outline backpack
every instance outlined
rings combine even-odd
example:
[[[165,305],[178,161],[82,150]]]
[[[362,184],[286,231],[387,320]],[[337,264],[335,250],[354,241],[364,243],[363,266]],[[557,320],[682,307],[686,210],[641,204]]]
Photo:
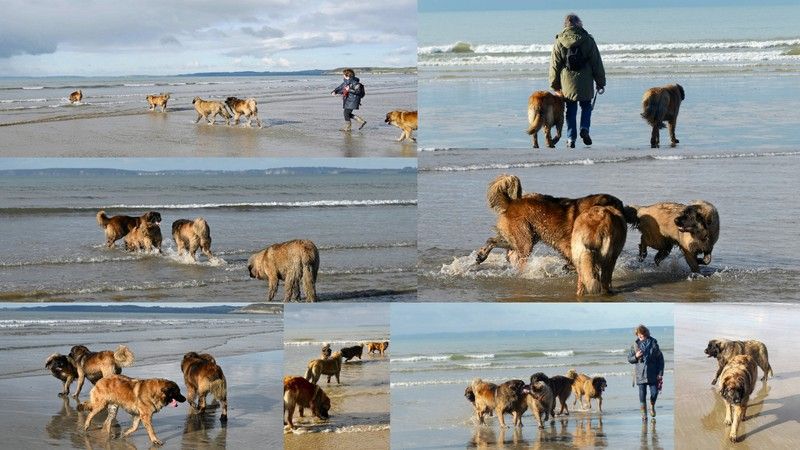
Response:
[[[580,71],[584,63],[584,58],[580,49],[580,45],[574,45],[567,49],[566,60],[566,66],[567,70],[572,71]]]
[[[360,82],[356,82],[350,86],[350,90],[349,92],[356,96],[363,97],[365,96],[365,89],[364,85]]]

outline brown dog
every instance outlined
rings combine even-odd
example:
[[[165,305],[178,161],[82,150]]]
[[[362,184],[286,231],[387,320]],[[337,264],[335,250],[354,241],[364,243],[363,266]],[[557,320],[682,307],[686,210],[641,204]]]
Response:
[[[578,275],[576,296],[581,296],[585,294],[591,295],[612,293],[611,283],[615,264],[624,247],[627,234],[627,225],[622,213],[617,208],[608,206],[593,206],[582,213],[575,219],[571,242],[572,260]]]
[[[719,391],[726,404],[726,410],[725,425],[731,425],[729,439],[733,442],[738,442],[738,428],[740,423],[748,418],[746,414],[749,398],[755,387],[757,376],[757,367],[755,362],[749,355],[738,355],[731,358],[721,373]]]
[[[668,202],[664,202],[642,207],[635,206],[638,222],[636,226],[642,234],[639,249],[639,261],[646,259],[648,247],[656,249],[657,253],[654,260],[657,265],[667,257],[675,244],[680,248],[692,272],[698,273],[700,264],[707,265],[711,262],[713,248],[719,237],[720,221],[718,211],[711,203],[701,200],[696,200],[687,205]],[[703,257],[698,257],[701,252]]]
[[[526,385],[523,389],[523,393],[527,394],[527,405],[531,410],[532,414],[540,429],[544,429],[544,423],[549,419],[552,424],[555,420],[555,416],[551,414],[555,407],[555,402],[556,398],[547,383],[543,381],[538,381],[530,385]]]
[[[723,339],[713,339],[708,342],[707,348],[703,352],[709,356],[716,358],[718,362],[718,369],[711,384],[715,384],[724,368],[734,356],[741,355],[748,355],[762,370],[764,374],[762,381],[766,381],[769,375],[774,375],[770,366],[767,348],[762,342],[756,340],[738,341]]]
[[[228,97],[224,102],[233,113],[233,125],[237,125],[239,122],[239,117],[244,116],[247,120],[247,126],[252,127],[251,122],[254,117],[259,128],[262,128],[262,124],[258,116],[257,101],[253,98],[248,98],[243,100],[235,97]]]
[[[368,353],[372,354],[372,353],[377,351],[380,355],[384,355],[385,351],[389,348],[389,344],[388,340],[383,342],[369,342],[366,344]]]
[[[616,209],[626,217],[626,223],[634,220],[634,211],[624,207],[622,202],[616,197],[606,194],[597,194],[575,199],[554,197],[536,193],[522,195],[521,183],[518,177],[504,174],[499,176],[489,185],[487,196],[489,205],[498,215],[496,226],[496,236],[488,239],[485,245],[478,250],[476,258],[477,263],[483,262],[494,247],[509,249],[514,258],[512,262],[521,269],[535,246],[540,240],[556,249],[567,261],[569,266],[573,266],[571,243],[574,223],[578,215],[594,206],[609,206]]]
[[[498,385],[485,382],[477,377],[465,390],[465,397],[473,404],[479,424],[485,424],[484,416],[495,414],[498,418],[501,428],[507,428],[504,419],[504,414],[512,414],[514,426],[522,427],[522,416],[528,407],[526,395],[523,391],[525,384],[522,380],[510,380]]]
[[[590,412],[592,408],[591,399],[598,399],[598,404],[599,412],[602,412],[602,402],[603,404],[602,394],[607,387],[607,383],[604,377],[594,377],[585,381],[582,389],[584,398],[581,399],[582,407],[586,408],[584,401],[588,404],[588,409]]]
[[[94,379],[103,378],[112,375],[121,373],[122,367],[127,367],[133,364],[135,359],[134,355],[127,346],[119,345],[115,351],[105,350],[107,351],[92,352],[85,346],[81,345],[77,345],[72,347],[69,354],[69,358],[76,368],[78,376],[78,384],[77,389],[73,397],[78,398],[84,382],[85,378]]]
[[[331,347],[329,343],[327,343],[322,347],[321,352],[321,359],[327,359],[331,356],[332,352],[332,351]]]
[[[330,383],[332,375],[336,377],[337,384],[340,384],[340,375],[343,357],[341,352],[336,352],[326,359],[318,359],[312,360],[308,363],[305,378],[314,384],[318,384],[319,378],[323,375],[327,375],[327,383]]]
[[[203,100],[199,97],[195,97],[192,102],[197,113],[197,117],[195,123],[199,122],[201,118],[207,121],[208,125],[214,125],[216,120],[217,115],[221,116],[226,120],[226,124],[230,126],[230,120],[231,116],[223,103],[218,101]]]
[[[675,136],[675,128],[681,102],[685,99],[685,92],[681,85],[677,84],[661,87],[656,87],[648,89],[644,94],[642,101],[642,107],[643,111],[641,115],[652,127],[651,140],[651,148],[658,148],[660,139],[660,129],[664,127],[663,121],[668,121],[669,132],[671,141],[671,146],[674,147],[680,142]]]
[[[248,263],[248,270],[251,278],[267,280],[268,284],[267,301],[272,301],[277,291],[279,280],[284,280],[284,302],[300,299],[300,285],[302,281],[307,302],[313,302],[317,299],[315,286],[319,265],[319,255],[318,250],[314,243],[308,240],[293,240],[272,245],[250,256]]]
[[[83,96],[82,91],[83,90],[79,90],[72,92],[69,96],[69,100],[72,104],[77,103],[81,102]]]
[[[211,354],[190,352],[184,355],[181,366],[187,391],[189,405],[201,413],[205,413],[206,403],[206,397],[210,392],[221,405],[221,411],[220,422],[227,422],[227,383],[223,372]],[[199,400],[195,404],[195,396]]]
[[[197,260],[196,253],[199,248],[206,256],[210,260],[213,256],[210,249],[211,242],[210,229],[207,223],[201,216],[193,220],[180,219],[173,222],[172,227],[172,236],[178,250],[178,254],[181,255],[186,251],[191,256],[193,260]]]
[[[313,384],[301,377],[296,377],[288,376],[284,378],[284,412],[287,417],[284,424],[289,426],[289,429],[294,430],[293,417],[295,408],[299,406],[299,411],[300,417],[303,417],[305,408],[310,408],[313,415],[321,419],[326,420],[330,417],[329,412],[331,405],[330,399],[318,385]]]
[[[115,242],[125,236],[142,223],[153,223],[157,224],[161,222],[161,217],[160,213],[153,211],[148,212],[139,217],[135,217],[123,215],[114,216],[109,218],[103,210],[97,212],[96,219],[98,224],[103,228],[106,238],[106,244],[109,248],[113,247]]]
[[[163,93],[158,95],[147,95],[146,99],[149,105],[149,110],[154,111],[156,107],[160,106],[162,113],[166,111],[167,104],[170,98],[170,93]]]
[[[72,382],[78,378],[78,373],[75,366],[68,356],[55,353],[48,357],[45,364],[45,368],[51,371],[52,375],[63,382],[62,392],[57,395],[60,397],[64,397],[68,396]],[[93,374],[93,376],[87,376],[91,383],[95,384],[97,380],[101,378],[101,374]]]
[[[562,132],[565,116],[565,101],[563,97],[544,91],[536,91],[529,97],[528,104],[528,116],[529,126],[527,133],[532,136],[532,140],[533,148],[539,148],[538,139],[538,133],[540,129],[544,128],[544,134],[547,147],[554,148],[556,143],[561,139]],[[551,139],[551,130],[554,126],[556,130],[556,136]]]
[[[133,419],[132,425],[122,436],[127,437],[137,430],[141,420],[153,445],[160,445],[164,443],[158,439],[152,427],[152,415],[171,403],[177,407],[177,402],[185,402],[186,398],[181,394],[179,386],[175,382],[164,379],[135,379],[120,375],[111,375],[98,381],[90,394],[90,400],[81,404],[78,409],[90,411],[84,424],[84,430],[88,430],[92,419],[100,412],[108,408],[108,415],[103,428],[109,432],[119,406],[132,415]]]
[[[555,398],[559,400],[561,407],[558,415],[564,414],[569,415],[568,408],[566,402],[572,391],[573,379],[563,376],[558,375],[551,377],[546,376],[544,373],[539,372],[533,374],[530,379],[530,385],[533,386],[538,382],[545,382],[551,390]],[[553,402],[553,408],[551,411],[551,415],[556,416],[555,409],[555,402]]]
[[[577,404],[578,400],[582,398],[584,393],[583,388],[586,381],[591,379],[590,377],[584,374],[579,373],[574,369],[569,369],[566,375],[569,378],[573,380],[572,385],[572,390],[574,399],[573,402],[573,406]]]
[[[162,236],[159,223],[142,222],[129,233],[125,236],[124,241],[126,250],[131,251],[142,251],[151,252],[155,250],[159,253],[161,253]]]
[[[396,141],[401,142],[406,139],[416,142],[416,138],[412,137],[412,131],[417,130],[418,128],[418,111],[394,110],[387,113],[385,119],[385,123],[398,127],[402,130],[402,134]]]

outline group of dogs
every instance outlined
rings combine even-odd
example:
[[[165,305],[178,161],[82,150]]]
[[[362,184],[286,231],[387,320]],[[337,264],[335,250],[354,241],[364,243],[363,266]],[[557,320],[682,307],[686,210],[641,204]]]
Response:
[[[258,114],[258,105],[255,98],[240,99],[236,97],[227,97],[226,101],[206,100],[197,96],[191,101],[197,114],[196,123],[202,119],[210,125],[215,125],[217,116],[225,120],[226,125],[238,125],[240,116],[247,120],[246,125],[251,128],[254,118],[259,129],[263,127]],[[418,116],[417,111],[399,110],[393,110],[386,114],[385,123],[401,129],[402,135],[396,140],[400,142],[407,139],[416,142],[416,138],[412,137],[412,131],[418,130]],[[170,93],[159,93],[145,96],[150,111],[155,111],[157,107],[161,107],[161,112],[165,112],[170,98]],[[72,103],[80,103],[83,97],[82,90],[71,92],[68,99]]]
[[[365,346],[369,355],[378,352],[382,357],[390,345],[388,341],[368,342],[364,344],[343,348],[333,354],[329,344],[325,344],[321,350],[320,358],[309,361],[306,372],[305,377],[295,376],[284,376],[284,426],[288,426],[288,430],[295,430],[293,419],[295,410],[299,409],[299,416],[304,418],[304,410],[309,409],[314,417],[324,420],[330,419],[331,400],[318,383],[322,375],[327,375],[327,383],[331,382],[331,377],[335,377],[337,384],[340,384],[340,375],[343,363],[355,358],[361,360]]]
[[[464,396],[472,403],[478,423],[485,424],[484,416],[497,416],[501,428],[507,428],[504,415],[511,414],[514,426],[522,427],[522,413],[530,409],[539,428],[543,430],[545,421],[554,422],[557,415],[555,411],[557,398],[561,407],[558,414],[570,415],[566,402],[570,395],[574,393],[573,407],[580,398],[582,407],[590,411],[592,399],[598,399],[598,409],[602,414],[602,395],[608,385],[604,377],[590,377],[570,369],[565,376],[559,375],[549,377],[542,372],[534,373],[530,378],[530,385],[519,379],[510,380],[498,385],[476,378],[465,390]]]
[[[298,239],[271,245],[248,258],[248,271],[251,278],[266,280],[268,285],[267,300],[272,301],[276,294],[280,281],[284,281],[284,301],[299,300],[301,282],[307,301],[312,302],[317,300],[316,283],[319,266],[319,253],[315,244],[309,240]],[[104,231],[106,238],[106,247],[113,248],[117,240],[123,239],[127,251],[161,252],[162,236],[160,228],[161,214],[155,211],[149,211],[140,216],[117,215],[110,217],[102,210],[96,214],[96,221]],[[212,260],[210,227],[204,218],[200,217],[193,220],[181,219],[174,221],[172,225],[172,236],[180,256],[187,254],[196,262],[198,249]]]
[[[664,122],[667,123],[672,148],[676,146],[679,142],[675,135],[675,128],[681,102],[685,99],[685,92],[680,83],[661,87],[650,88],[644,94],[642,101],[642,118],[652,127],[650,143],[652,148],[658,148],[660,144],[660,129],[665,127]],[[538,137],[539,130],[544,129],[545,142],[548,147],[554,148],[556,143],[560,140],[565,117],[565,101],[564,97],[545,91],[536,91],[529,97],[528,106],[528,116],[529,126],[527,133],[532,136],[533,148],[539,148]],[[551,137],[551,129],[555,127],[556,137]]]
[[[192,412],[204,413],[206,409],[206,398],[209,393],[219,402],[221,409],[220,422],[227,422],[227,382],[222,370],[212,355],[205,353],[187,352],[180,362],[188,397],[184,397],[177,383],[163,378],[138,379],[121,375],[122,368],[131,366],[134,362],[134,354],[127,346],[119,345],[115,351],[109,350],[94,352],[81,344],[72,347],[68,355],[56,353],[46,358],[45,367],[55,377],[63,382],[62,392],[57,395],[64,397],[69,396],[71,383],[77,379],[77,389],[72,396],[77,399],[86,379],[94,385],[90,392],[89,400],[78,404],[78,410],[89,412],[82,427],[87,431],[93,418],[106,409],[107,417],[102,428],[109,434],[119,408],[126,410],[132,417],[132,426],[122,434],[125,438],[137,430],[141,421],[153,445],[163,445],[152,428],[152,416],[166,406],[188,401]]]
[[[768,375],[774,375],[769,362],[767,347],[764,343],[756,340],[741,341],[722,339],[711,339],[704,353],[710,358],[716,358],[718,363],[718,369],[711,383],[717,387],[717,391],[725,403],[726,412],[724,424],[731,427],[729,433],[729,440],[736,443],[739,439],[738,429],[741,422],[747,420],[747,410],[749,399],[755,388],[758,368],[762,370],[764,374],[761,380],[766,383]]]
[[[628,225],[641,231],[638,257],[641,262],[646,258],[648,247],[657,250],[655,260],[656,266],[667,257],[675,245],[680,248],[692,272],[700,273],[700,265],[711,264],[713,247],[719,238],[720,221],[717,209],[708,201],[698,200],[686,204],[662,202],[646,206],[624,205],[620,199],[608,194],[594,194],[579,198],[560,198],[538,193],[523,193],[520,179],[514,175],[502,174],[489,184],[487,195],[488,205],[497,213],[496,232],[477,252],[475,261],[479,264],[484,261],[494,247],[507,249],[506,259],[519,269],[523,268],[535,245],[541,241],[555,249],[567,261],[565,268],[578,271],[577,296],[612,293],[611,281],[615,264],[625,244]]]

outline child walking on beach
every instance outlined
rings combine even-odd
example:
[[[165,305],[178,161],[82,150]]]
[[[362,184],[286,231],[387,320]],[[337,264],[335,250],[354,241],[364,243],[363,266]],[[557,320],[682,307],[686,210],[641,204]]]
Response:
[[[342,95],[345,125],[340,131],[344,131],[348,132],[352,130],[351,119],[355,118],[360,124],[358,130],[362,129],[366,125],[366,121],[360,116],[353,114],[353,111],[359,109],[360,103],[364,93],[364,89],[358,77],[356,77],[354,71],[348,68],[343,70],[344,79],[342,83],[331,92],[332,95]]]
[[[664,362],[663,354],[660,350],[657,340],[650,336],[650,330],[645,326],[640,324],[633,330],[637,338],[628,354],[628,360],[631,364],[635,364],[635,371],[634,384],[638,385],[641,414],[643,423],[647,421],[647,412],[646,398],[648,387],[650,392],[650,413],[654,421],[656,416],[655,405],[658,394],[661,389],[663,380]]]

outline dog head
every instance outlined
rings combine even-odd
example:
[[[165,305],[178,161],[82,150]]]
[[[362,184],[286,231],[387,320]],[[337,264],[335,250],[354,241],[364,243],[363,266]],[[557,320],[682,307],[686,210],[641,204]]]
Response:
[[[468,386],[465,390],[464,397],[470,402],[474,404],[476,399],[472,386]]]
[[[550,380],[549,379],[544,373],[540,372],[536,373],[534,373],[530,378],[530,382],[531,386],[538,382],[543,382],[547,384]]]
[[[715,339],[711,339],[713,340],[709,340],[707,347],[703,352],[709,357],[716,357],[721,354],[722,347],[721,342]]]
[[[325,393],[319,386],[315,385],[315,392],[311,404],[312,413],[317,417],[325,420],[329,419],[329,411],[331,407],[331,402],[329,397]]]
[[[228,97],[225,101],[224,103],[230,108],[233,109],[237,103],[241,102],[240,101],[238,98],[234,97]]]
[[[155,211],[149,211],[142,216],[143,221],[146,223],[151,223],[157,225],[159,225],[162,219],[160,213],[159,213]]]
[[[566,372],[566,377],[571,379],[574,380],[577,378],[577,371],[576,373],[575,369],[569,369],[567,373]]]
[[[592,379],[592,384],[596,392],[601,393],[606,389],[607,385],[606,379],[603,377],[596,377]]]
[[[680,93],[681,100],[684,100],[685,98],[685,92],[683,88],[680,84],[676,84],[676,86],[678,89]]]
[[[91,352],[89,350],[86,346],[80,345],[76,345],[71,348],[69,355],[68,355],[70,359],[75,360],[79,359],[82,356]]]
[[[179,386],[173,381],[166,380],[166,384],[161,390],[162,396],[162,405],[168,405],[174,401],[180,403],[186,402],[186,398],[181,394]]]
[[[165,101],[170,99],[170,95],[172,94],[168,93],[165,93],[167,94],[162,94]]]
[[[708,225],[698,205],[687,205],[679,216],[674,219],[674,222],[680,232],[690,233],[696,239],[703,241],[709,241],[709,236]]]
[[[385,119],[385,123],[387,124],[391,124],[393,122],[393,118],[394,112],[388,112],[386,115]]]
[[[197,96],[192,100],[192,104],[196,104],[196,102],[201,101],[201,98],[198,96]]]
[[[258,268],[256,263],[258,258],[262,258],[263,252],[259,252],[250,256],[248,260],[248,266],[247,266],[250,278],[261,279],[261,274]]]
[[[384,341],[382,346],[384,350],[388,349],[389,345],[389,342],[388,341]]]

